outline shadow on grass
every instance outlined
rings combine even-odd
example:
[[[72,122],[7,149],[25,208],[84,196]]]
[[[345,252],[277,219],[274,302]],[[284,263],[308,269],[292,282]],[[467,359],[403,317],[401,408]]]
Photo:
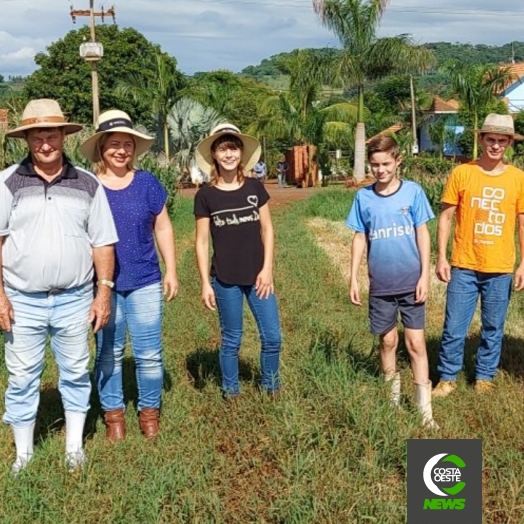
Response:
[[[198,390],[202,390],[210,382],[218,387],[221,387],[221,374],[217,349],[198,348],[186,356],[186,368],[193,386]],[[260,382],[260,371],[256,369],[248,362],[239,357],[239,378],[241,382]]]
[[[130,356],[125,356],[122,365],[122,377],[124,400],[124,404],[128,410],[132,407],[137,412],[139,397],[136,375],[136,368],[135,359]],[[86,428],[85,432],[89,435],[96,433],[96,426],[98,419],[103,419],[103,411],[100,402],[96,384],[93,373],[92,378],[91,407],[86,422]],[[164,374],[163,391],[167,392],[171,391],[173,383],[170,372],[164,368]]]
[[[37,415],[37,424],[35,430],[35,439],[43,441],[64,429],[65,425],[65,416],[61,396],[57,388],[53,386],[44,386],[41,391],[39,407]],[[136,378],[136,367],[133,357],[124,357],[123,366],[123,378],[124,404],[129,407],[131,403],[133,407],[137,411],[138,399],[138,390]],[[90,375],[92,386],[90,398],[90,408],[87,414],[84,433],[85,440],[90,440],[96,432],[97,421],[103,418],[103,411],[101,407],[95,380],[94,373]],[[163,390],[167,392],[172,389],[173,382],[170,372],[165,369]]]
[[[368,355],[354,349],[353,338],[343,340],[337,335],[327,330],[319,332],[312,340],[309,349],[311,353],[321,353],[327,364],[336,364],[342,360],[347,361],[355,373],[362,373],[376,377],[380,375],[378,348],[378,337],[376,337]],[[503,340],[501,360],[499,368],[515,378],[524,380],[524,347],[521,340],[512,336],[505,335]],[[475,375],[476,355],[479,343],[479,336],[469,336],[465,341],[464,361],[462,371],[468,383],[474,383]],[[437,372],[438,356],[441,341],[440,337],[433,336],[426,339],[430,375],[430,379],[435,385],[439,379]],[[399,329],[399,346],[397,352],[397,363],[410,367],[410,359],[404,341],[403,329]]]
[[[362,373],[372,376],[378,376],[379,370],[377,353],[374,343],[368,355],[354,349],[353,338],[357,335],[353,335],[349,340],[342,340],[338,335],[333,333],[328,330],[324,330],[317,333],[311,341],[309,348],[310,353],[315,354],[321,354],[328,364],[333,364],[338,363],[342,360],[347,361],[355,373]]]
[[[37,422],[35,428],[35,441],[43,441],[53,435],[58,433],[64,428],[65,424],[64,412],[62,404],[61,397],[57,388],[45,385],[40,392],[40,401],[37,416]]]
[[[521,340],[509,335],[504,335],[502,345],[502,351],[499,369],[518,379],[524,379],[524,348]],[[464,350],[464,359],[462,371],[468,383],[473,384],[475,380],[475,376],[476,356],[480,340],[479,335],[473,335],[466,338]],[[427,346],[430,374],[430,378],[435,385],[439,379],[437,371],[438,357],[441,341],[440,337],[431,337],[427,339]]]

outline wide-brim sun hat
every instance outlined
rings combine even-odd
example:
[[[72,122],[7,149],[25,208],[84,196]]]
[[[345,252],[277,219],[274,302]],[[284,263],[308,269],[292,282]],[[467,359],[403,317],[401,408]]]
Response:
[[[511,136],[514,140],[524,140],[524,136],[517,133],[515,133],[513,116],[509,115],[502,115],[493,113],[489,113],[486,117],[481,128],[479,129],[474,129],[474,133],[491,133]]]
[[[99,115],[95,128],[95,133],[84,142],[80,147],[81,154],[89,161],[94,162],[98,160],[97,155],[97,143],[102,135],[110,133],[125,133],[133,136],[135,144],[135,154],[137,157],[146,152],[154,142],[155,138],[135,130],[128,114],[120,110],[108,110]]]
[[[52,99],[36,99],[30,101],[26,106],[22,114],[20,125],[16,128],[7,132],[5,136],[15,138],[25,138],[28,130],[36,128],[63,128],[66,135],[76,133],[82,129],[84,125],[67,122],[58,102]]]
[[[210,175],[215,166],[211,150],[212,143],[221,136],[228,135],[234,136],[242,141],[243,147],[241,162],[245,171],[250,171],[258,161],[261,155],[261,146],[259,141],[255,138],[249,135],[240,132],[238,128],[232,124],[228,123],[222,123],[212,129],[209,136],[203,139],[197,146],[195,152],[195,157],[198,167],[205,173]]]

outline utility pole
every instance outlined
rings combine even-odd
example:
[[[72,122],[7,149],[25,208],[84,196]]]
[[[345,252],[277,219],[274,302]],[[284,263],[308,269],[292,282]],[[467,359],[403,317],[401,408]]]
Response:
[[[419,147],[417,137],[416,119],[415,102],[414,90],[413,81],[413,77],[414,76],[410,75],[410,86],[411,106],[412,128],[413,139],[411,151],[413,156],[419,153]]]
[[[91,41],[84,43],[80,46],[80,56],[91,64],[92,94],[93,118],[93,123],[96,125],[100,111],[99,106],[99,84],[98,79],[97,62],[103,57],[103,47],[101,43],[96,42],[95,25],[95,18],[100,17],[103,23],[105,16],[111,16],[115,21],[115,11],[114,6],[106,10],[102,9],[99,13],[94,11],[94,0],[89,0],[89,10],[75,10],[71,7],[70,14],[74,24],[76,21],[76,17],[83,16],[89,16],[90,33]]]

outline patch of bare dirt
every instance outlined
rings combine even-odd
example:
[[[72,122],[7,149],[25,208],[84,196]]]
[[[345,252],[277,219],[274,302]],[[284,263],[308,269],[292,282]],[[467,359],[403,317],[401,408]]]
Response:
[[[288,186],[280,189],[275,181],[271,180],[263,184],[270,196],[270,209],[278,209],[284,207],[292,202],[306,199],[314,193],[320,190],[321,188],[312,187],[310,188],[298,188],[294,186]],[[198,189],[196,188],[184,188],[180,190],[180,194],[185,197],[193,198]]]

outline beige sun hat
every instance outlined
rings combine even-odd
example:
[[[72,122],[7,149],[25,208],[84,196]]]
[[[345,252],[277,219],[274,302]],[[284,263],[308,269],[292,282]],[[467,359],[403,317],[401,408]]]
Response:
[[[7,132],[6,136],[14,138],[25,138],[25,132],[34,128],[64,128],[65,134],[71,134],[79,131],[84,127],[80,124],[70,123],[66,120],[58,102],[52,99],[36,99],[30,101],[26,106],[22,114],[22,118],[19,127]]]
[[[502,115],[493,113],[489,113],[486,117],[481,128],[479,129],[475,129],[474,132],[479,133],[490,133],[508,135],[517,140],[523,140],[524,136],[515,133],[513,116],[509,115]]]
[[[147,151],[151,146],[155,138],[137,131],[133,127],[132,122],[128,114],[120,110],[109,110],[100,114],[96,124],[95,133],[90,137],[81,145],[80,150],[81,154],[88,160],[92,162],[97,161],[96,154],[97,144],[99,139],[103,134],[121,132],[134,136],[135,146],[135,153],[137,157]]]
[[[216,139],[224,135],[232,135],[238,137],[243,143],[243,148],[241,161],[246,172],[250,171],[257,162],[261,155],[261,146],[259,141],[255,138],[249,135],[241,133],[237,127],[229,123],[222,123],[212,129],[209,136],[204,139],[196,146],[195,157],[198,167],[205,173],[210,175],[214,167],[214,163],[211,151],[211,146]]]

